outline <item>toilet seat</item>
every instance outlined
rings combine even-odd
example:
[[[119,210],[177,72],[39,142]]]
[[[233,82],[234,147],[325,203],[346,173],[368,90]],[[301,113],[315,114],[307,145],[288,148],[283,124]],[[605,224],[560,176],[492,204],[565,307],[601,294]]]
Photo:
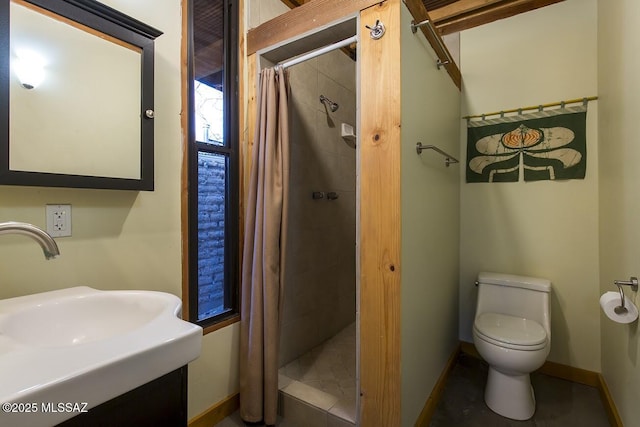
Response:
[[[524,318],[495,313],[484,313],[477,317],[474,323],[474,329],[481,339],[498,346],[518,350],[532,351],[544,348],[547,344],[547,334],[543,327],[538,323],[532,320]]]

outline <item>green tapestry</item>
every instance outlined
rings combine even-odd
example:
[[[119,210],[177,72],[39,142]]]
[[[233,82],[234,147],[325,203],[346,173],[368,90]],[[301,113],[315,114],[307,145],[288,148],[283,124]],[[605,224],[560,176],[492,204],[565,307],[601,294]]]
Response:
[[[468,122],[466,182],[518,182],[520,177],[520,170],[523,170],[524,181],[584,179],[586,171],[586,106],[563,108],[500,118]]]

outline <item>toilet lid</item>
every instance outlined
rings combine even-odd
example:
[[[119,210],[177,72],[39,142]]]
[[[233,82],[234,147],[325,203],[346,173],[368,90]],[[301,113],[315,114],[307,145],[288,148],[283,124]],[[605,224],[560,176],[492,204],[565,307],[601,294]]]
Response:
[[[494,313],[483,313],[475,320],[475,326],[478,332],[494,340],[511,344],[526,346],[531,346],[538,345],[545,342],[546,338],[546,333],[543,327],[538,323],[529,319]]]

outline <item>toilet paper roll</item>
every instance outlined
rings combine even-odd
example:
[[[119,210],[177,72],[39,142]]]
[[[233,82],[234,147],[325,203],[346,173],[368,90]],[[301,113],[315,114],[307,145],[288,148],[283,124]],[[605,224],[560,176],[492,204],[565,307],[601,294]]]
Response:
[[[610,291],[603,294],[600,299],[600,306],[607,317],[615,322],[624,324],[634,322],[638,317],[638,309],[625,295],[625,307],[628,312],[619,314],[615,312],[615,308],[621,306],[621,298],[619,292]]]

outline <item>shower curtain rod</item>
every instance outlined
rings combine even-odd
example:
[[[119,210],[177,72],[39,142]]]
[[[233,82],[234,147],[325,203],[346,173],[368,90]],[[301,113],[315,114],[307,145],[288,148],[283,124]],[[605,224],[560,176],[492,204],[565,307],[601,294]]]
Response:
[[[277,66],[284,68],[292,66],[310,59],[314,58],[323,54],[357,42],[357,35],[351,37],[327,46],[314,50],[290,60],[283,62],[278,63]]]

